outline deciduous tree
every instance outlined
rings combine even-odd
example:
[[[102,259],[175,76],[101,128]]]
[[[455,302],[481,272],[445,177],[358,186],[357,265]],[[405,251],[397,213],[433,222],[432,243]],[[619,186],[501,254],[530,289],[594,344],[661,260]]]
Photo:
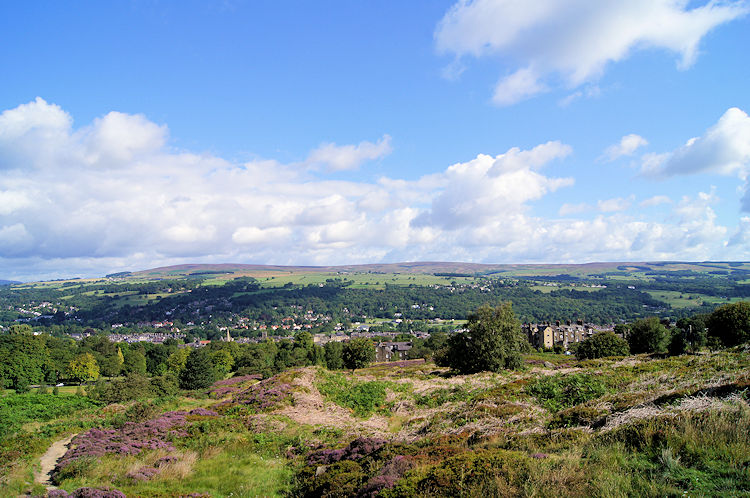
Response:
[[[744,343],[750,341],[750,301],[743,301],[735,303],[726,304],[715,309],[709,316],[707,321],[708,329],[710,335],[718,338],[724,346],[731,346]]]
[[[627,341],[610,331],[606,331],[597,333],[581,342],[578,346],[576,352],[577,359],[589,359],[600,358],[610,356],[620,356],[629,354],[629,346]]]
[[[180,387],[184,389],[203,389],[209,387],[218,379],[218,375],[209,352],[203,348],[199,348],[192,351],[189,355],[186,361],[185,366],[180,375]]]
[[[644,353],[663,353],[666,351],[670,335],[668,330],[660,321],[658,317],[649,317],[635,321],[631,324],[629,333],[627,338],[630,348],[631,353],[635,354]]]
[[[99,377],[99,367],[93,354],[91,353],[82,353],[75,357],[68,365],[68,376],[72,379],[76,380],[79,382],[96,381]]]
[[[363,368],[367,366],[375,360],[375,348],[373,342],[365,338],[355,338],[344,344],[342,354],[343,365],[347,368],[353,370],[359,368]]]
[[[447,362],[452,369],[462,373],[474,373],[484,371],[499,371],[503,369],[516,369],[522,365],[521,352],[528,343],[522,334],[520,324],[513,311],[511,303],[503,303],[495,307],[486,305],[479,308],[468,317],[467,331],[454,335],[449,338],[446,356]]]

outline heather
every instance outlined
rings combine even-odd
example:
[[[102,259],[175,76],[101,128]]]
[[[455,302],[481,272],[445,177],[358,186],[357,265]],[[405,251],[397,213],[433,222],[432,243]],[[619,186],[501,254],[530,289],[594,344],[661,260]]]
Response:
[[[244,389],[225,392],[221,389],[233,388],[232,384],[220,386],[213,385],[211,392],[231,393],[231,398],[216,405],[216,408],[224,412],[258,412],[269,411],[285,404],[291,403],[291,395],[292,387],[289,382],[294,376],[294,372],[286,372],[259,382]],[[249,376],[252,380],[255,376]]]
[[[221,398],[231,394],[235,394],[241,392],[245,386],[242,385],[262,380],[262,376],[258,374],[248,375],[238,376],[227,379],[217,381],[210,387],[209,392],[212,397]]]
[[[142,422],[126,422],[120,429],[92,429],[75,437],[73,441],[74,448],[65,453],[55,469],[54,478],[58,482],[67,477],[74,476],[80,472],[78,462],[82,460],[89,462],[106,454],[127,455],[136,455],[146,450],[155,450],[159,449],[174,450],[172,440],[187,434],[182,428],[186,425],[187,412],[179,411],[167,412],[156,418]]]
[[[115,488],[128,496],[185,496],[193,493],[214,496],[349,496],[372,497],[445,496],[725,496],[750,494],[750,406],[750,354],[740,349],[663,358],[645,355],[579,361],[569,356],[541,353],[525,356],[524,368],[510,372],[459,375],[429,363],[385,364],[345,373],[310,367],[286,371],[269,378],[239,377],[218,381],[204,391],[186,393],[177,398],[145,400],[102,407],[79,428],[75,443],[60,463],[55,479],[69,495],[82,488]],[[68,420],[62,427],[72,430],[71,414],[49,421]],[[205,394],[226,388],[235,390],[223,396]],[[59,438],[62,432],[47,432],[45,437]],[[31,450],[40,455],[45,446]]]

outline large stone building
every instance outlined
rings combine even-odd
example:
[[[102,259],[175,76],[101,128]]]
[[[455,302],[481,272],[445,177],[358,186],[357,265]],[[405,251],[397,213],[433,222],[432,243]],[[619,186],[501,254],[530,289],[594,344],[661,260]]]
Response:
[[[563,324],[561,322],[549,323],[527,324],[523,324],[523,330],[532,346],[539,348],[551,349],[556,346],[561,346],[567,350],[570,344],[580,342],[597,332],[593,325],[584,323],[580,321],[573,323],[569,321]]]

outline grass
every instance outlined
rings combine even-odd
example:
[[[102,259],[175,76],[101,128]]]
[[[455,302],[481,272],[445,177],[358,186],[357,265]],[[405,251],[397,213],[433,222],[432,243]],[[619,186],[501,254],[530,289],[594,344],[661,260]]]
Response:
[[[97,461],[81,463],[79,470],[61,483],[68,492],[81,486],[113,486],[131,496],[175,496],[202,492],[215,496],[289,496],[301,489],[357,494],[368,486],[393,485],[378,496],[750,496],[750,357],[744,349],[658,359],[644,355],[579,362],[569,356],[540,353],[525,356],[532,370],[455,377],[429,363],[395,368],[373,367],[352,372],[329,372],[319,368],[284,373],[288,377],[315,373],[314,382],[324,398],[322,412],[333,403],[347,408],[359,418],[354,427],[302,423],[293,412],[241,412],[197,419],[184,435],[174,437],[175,451],[155,450],[132,456],[106,456]],[[114,405],[103,409],[81,408],[38,423],[27,421],[15,437],[0,439],[0,486],[6,495],[43,491],[29,483],[36,460],[55,439],[94,426],[109,427],[123,422],[130,407]],[[324,465],[307,463],[308,456],[321,448],[335,454],[358,436],[371,437],[374,430],[387,440],[377,450],[349,455],[346,460]],[[156,412],[210,406],[217,400],[179,397],[154,403]],[[149,480],[135,480],[132,476],[166,456],[177,457]],[[399,400],[399,412],[391,412],[393,400]]]
[[[385,381],[356,381],[341,373],[327,372],[320,370],[316,386],[321,394],[328,400],[340,406],[350,409],[356,417],[369,418],[374,412],[385,408],[387,393],[388,388],[400,390],[407,388],[403,385]]]

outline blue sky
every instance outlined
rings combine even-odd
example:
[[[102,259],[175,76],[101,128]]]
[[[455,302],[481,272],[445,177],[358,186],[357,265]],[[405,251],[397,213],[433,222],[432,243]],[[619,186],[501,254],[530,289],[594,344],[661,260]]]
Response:
[[[382,2],[319,1],[134,2],[3,2],[0,11],[0,278],[28,280],[102,274],[186,262],[230,262],[315,265],[430,260],[506,263],[665,260],[747,260],[750,253],[750,93],[750,15],[747,1],[616,0],[506,0]]]

